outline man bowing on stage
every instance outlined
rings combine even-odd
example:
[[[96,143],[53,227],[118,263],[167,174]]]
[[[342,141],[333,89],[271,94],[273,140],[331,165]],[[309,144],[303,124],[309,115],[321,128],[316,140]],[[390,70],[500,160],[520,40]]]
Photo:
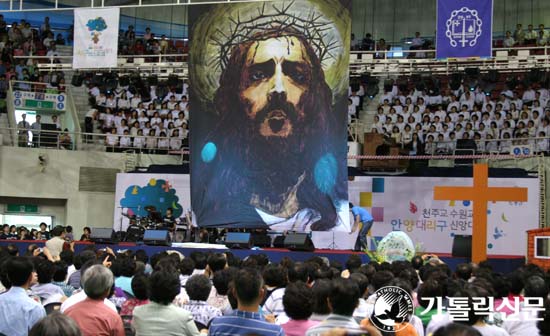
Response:
[[[355,251],[364,251],[367,247],[367,235],[371,228],[373,224],[373,218],[371,214],[365,209],[358,206],[354,206],[350,201],[349,206],[350,210],[353,214],[354,222],[351,233],[355,232],[360,225],[361,225],[360,229],[355,246]]]

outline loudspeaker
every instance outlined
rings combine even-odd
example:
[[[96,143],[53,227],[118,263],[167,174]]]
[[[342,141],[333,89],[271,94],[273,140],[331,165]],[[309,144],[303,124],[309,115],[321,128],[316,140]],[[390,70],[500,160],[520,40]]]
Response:
[[[229,248],[252,248],[251,233],[232,232],[227,232],[225,240],[225,245]]]
[[[165,230],[145,230],[144,234],[143,239],[144,244],[149,245],[166,246],[170,246],[171,242],[170,238],[169,231]]]
[[[452,252],[452,257],[461,257],[471,259],[472,243],[472,235],[455,235],[453,239]]]
[[[284,247],[290,250],[295,251],[305,251],[312,252],[315,248],[313,243],[307,233],[290,233],[285,237],[284,242]]]
[[[143,227],[135,225],[130,225],[127,229],[125,239],[126,242],[137,242],[142,241],[144,236],[145,230]]]
[[[114,234],[114,230],[111,228],[91,228],[90,240],[92,241],[92,242],[105,244],[110,243],[115,243]]]

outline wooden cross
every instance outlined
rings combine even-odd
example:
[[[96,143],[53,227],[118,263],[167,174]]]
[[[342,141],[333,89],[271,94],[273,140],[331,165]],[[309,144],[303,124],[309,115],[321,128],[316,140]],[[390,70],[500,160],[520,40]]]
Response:
[[[509,187],[488,187],[488,164],[474,164],[473,171],[473,186],[434,186],[434,200],[450,200],[459,201],[468,200],[472,201],[473,205],[472,242],[472,261],[476,263],[487,259],[487,201],[507,201],[526,202],[528,198],[527,193],[527,188]]]

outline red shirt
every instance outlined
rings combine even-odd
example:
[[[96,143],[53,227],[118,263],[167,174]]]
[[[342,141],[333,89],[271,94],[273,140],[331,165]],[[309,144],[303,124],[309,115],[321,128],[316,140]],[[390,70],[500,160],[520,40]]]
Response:
[[[103,303],[103,300],[92,300],[88,298],[83,301],[67,309],[64,313],[75,321],[79,326],[83,336],[125,336],[124,326],[122,320],[119,315]]]
[[[141,300],[134,298],[126,300],[123,304],[120,311],[120,315],[123,316],[129,316],[133,315],[133,311],[135,307],[147,304],[149,303],[149,300]]]

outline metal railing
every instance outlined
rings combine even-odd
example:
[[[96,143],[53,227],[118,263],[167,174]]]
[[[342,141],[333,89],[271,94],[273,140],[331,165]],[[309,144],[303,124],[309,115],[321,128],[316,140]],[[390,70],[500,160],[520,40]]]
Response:
[[[46,148],[72,150],[104,151],[113,152],[140,152],[152,154],[166,154],[172,150],[186,150],[187,148],[184,144],[184,138],[166,137],[138,136],[113,134],[74,132],[55,130],[44,130],[26,129],[18,127],[12,128],[0,128],[0,131],[8,130],[17,137],[12,141],[14,146],[23,147]],[[177,146],[171,145],[174,140],[180,141],[181,145]],[[126,142],[129,138],[129,143],[120,144],[120,140],[124,137]],[[158,146],[159,142],[167,143],[167,146]],[[81,139],[80,144],[74,139]],[[154,148],[151,144],[155,144]]]
[[[18,128],[0,128],[0,132],[6,130],[17,136],[12,142],[14,146],[25,147],[47,148],[71,150],[121,152],[136,152],[152,154],[189,154],[189,149],[183,138],[111,134],[76,132],[53,131],[47,130],[29,130]],[[477,148],[463,148],[457,147],[457,140],[434,141],[426,150],[427,142],[422,142],[422,150],[415,153],[411,150],[404,155],[413,157],[418,154],[432,156],[436,160],[440,155],[445,157],[456,155],[464,156],[473,155],[516,155],[520,157],[531,156],[535,153],[550,153],[550,137],[535,137],[531,138],[508,138],[472,140]],[[387,144],[401,147],[404,150],[410,147],[402,143],[394,142],[390,138],[386,137]],[[513,153],[512,149],[516,146],[530,148],[529,153]],[[456,150],[471,150],[471,154],[466,153],[458,154]],[[158,146],[159,141],[163,141],[168,144],[162,148]],[[181,142],[175,142],[176,146],[170,146],[170,140],[176,140]],[[120,141],[124,136],[128,142],[121,145]],[[82,143],[78,144],[73,140],[81,137]],[[390,157],[386,155],[377,155],[382,158]],[[350,156],[350,158],[362,158],[358,156]],[[149,146],[154,143],[154,147]]]
[[[479,67],[482,72],[494,69],[506,72],[513,72],[524,71],[535,67],[545,69],[550,68],[550,46],[531,47],[493,48],[493,56],[486,58],[473,57],[461,58],[435,59],[435,49],[407,50],[350,51],[350,76],[357,76],[367,73],[375,76],[402,75],[410,75],[415,73],[428,72],[432,74],[448,74],[458,71],[463,71],[467,67]],[[187,54],[158,54],[156,55],[119,55],[117,67],[104,69],[122,72],[140,70],[163,76],[174,74],[186,78],[188,74]],[[72,56],[15,56],[16,59],[37,59],[43,61],[37,65],[41,71],[67,70],[72,69]],[[428,57],[412,57],[423,53]],[[396,53],[402,53],[403,57],[396,57]]]

